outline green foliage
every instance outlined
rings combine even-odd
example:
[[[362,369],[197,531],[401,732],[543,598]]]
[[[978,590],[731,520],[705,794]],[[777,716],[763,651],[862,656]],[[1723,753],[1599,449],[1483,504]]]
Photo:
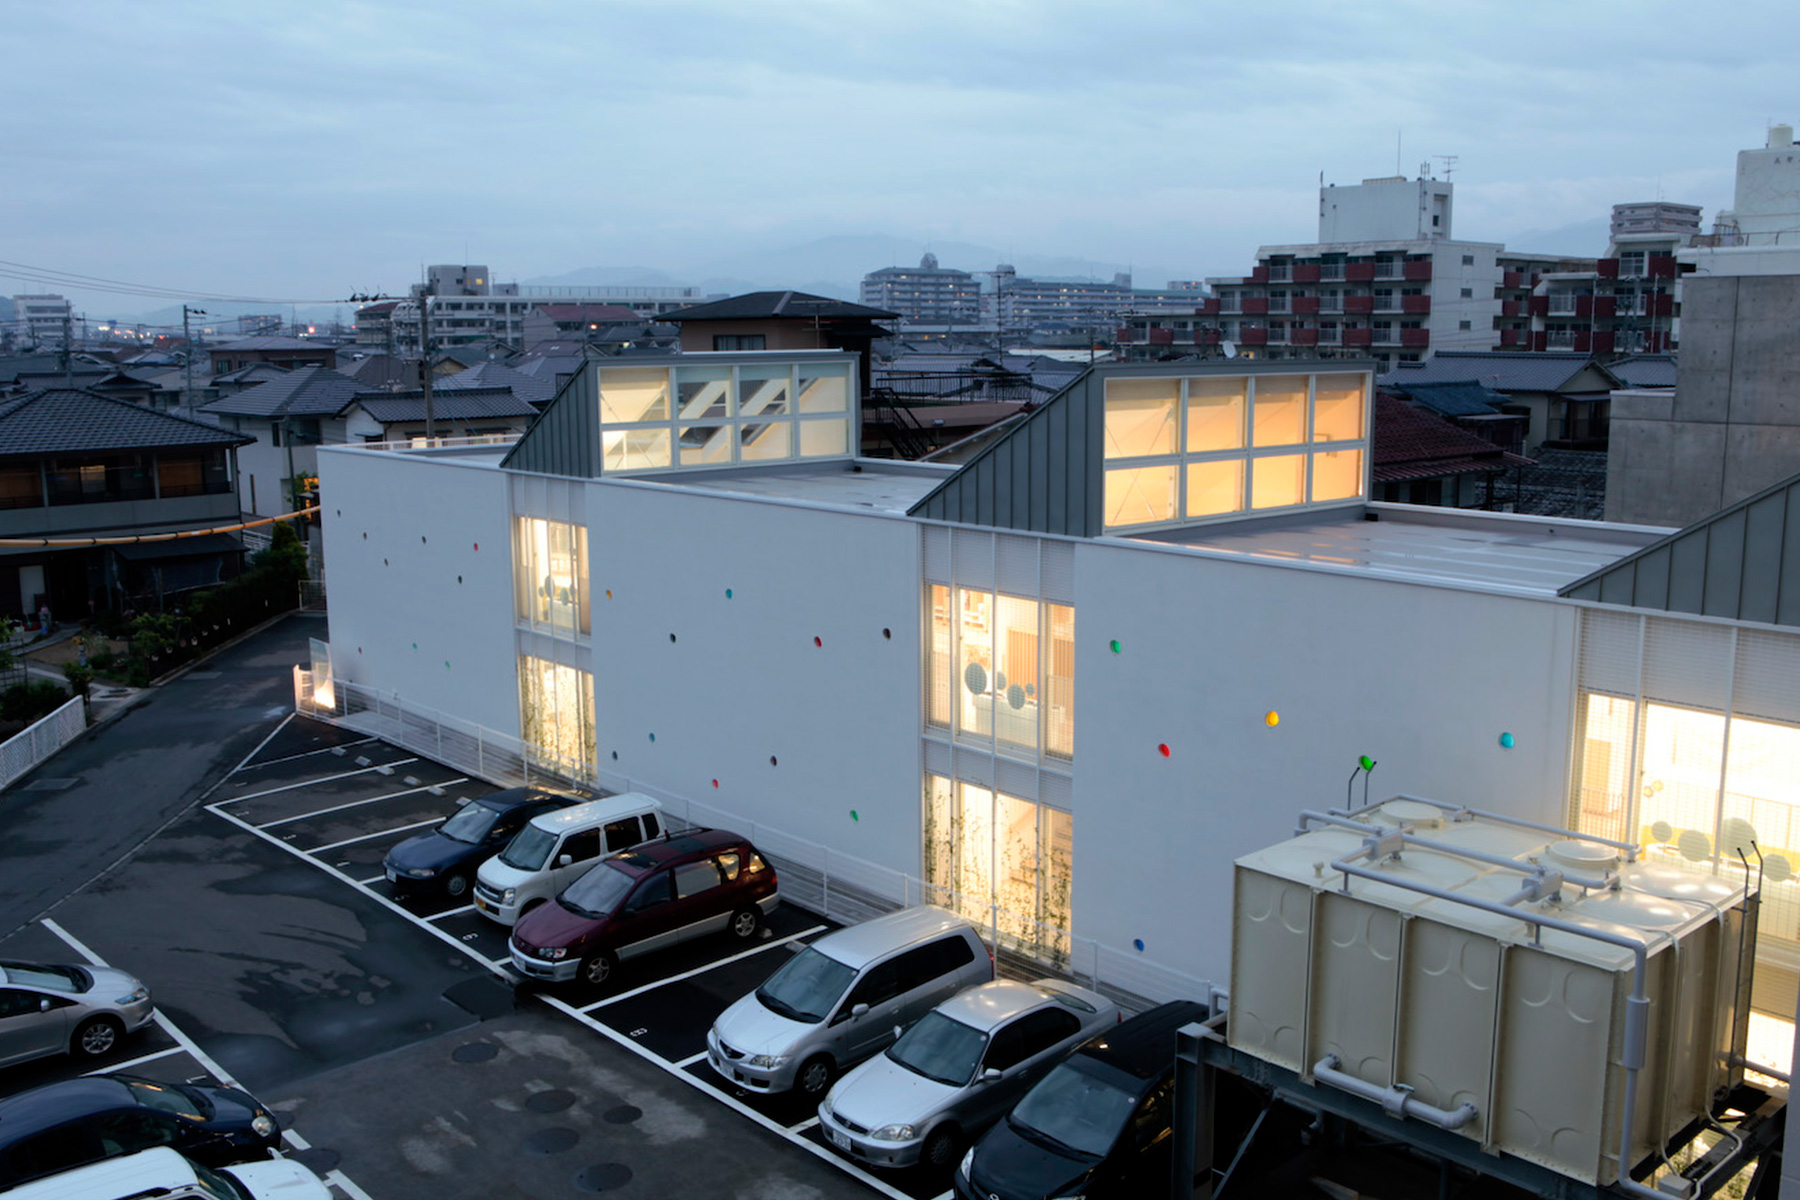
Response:
[[[178,640],[177,618],[170,614],[143,614],[132,622],[130,637],[131,652],[134,658],[144,661],[155,661],[175,648]]]
[[[89,665],[97,672],[104,673],[113,666],[118,657],[110,645],[104,645],[89,654]]]
[[[0,617],[0,672],[10,671],[16,668],[18,661],[12,642],[18,631],[18,624],[9,618]]]
[[[95,675],[94,669],[77,661],[65,663],[62,669],[65,678],[76,695],[86,698]]]
[[[0,720],[31,723],[53,711],[69,700],[69,695],[62,686],[47,680],[32,680],[9,687],[0,693]]]
[[[259,552],[251,557],[249,574],[268,572],[274,573],[292,583],[297,583],[307,577],[307,554],[305,545],[289,522],[279,522],[272,527],[271,544],[269,548]]]

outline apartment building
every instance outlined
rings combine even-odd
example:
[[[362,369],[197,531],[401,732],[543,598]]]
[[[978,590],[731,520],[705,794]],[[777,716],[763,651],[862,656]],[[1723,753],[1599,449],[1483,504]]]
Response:
[[[13,295],[15,332],[23,343],[61,347],[64,342],[67,323],[71,317],[71,303],[61,296],[52,294]]]
[[[899,315],[905,322],[968,328],[981,321],[981,281],[969,272],[940,266],[935,254],[926,253],[916,268],[893,266],[882,268],[865,275],[860,285],[860,300],[863,305],[890,311]]]

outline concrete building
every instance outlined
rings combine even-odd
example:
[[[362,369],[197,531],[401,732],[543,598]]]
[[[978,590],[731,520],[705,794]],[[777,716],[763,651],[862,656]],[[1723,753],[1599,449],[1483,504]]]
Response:
[[[1733,208],[1717,214],[1714,231],[1721,236],[1720,245],[1759,245],[1788,246],[1800,240],[1800,182],[1800,143],[1795,143],[1793,126],[1784,123],[1770,126],[1764,147],[1741,150],[1738,154]]]
[[[11,297],[14,308],[13,328],[22,345],[63,347],[72,313],[70,302],[56,294],[29,294]]]
[[[864,305],[894,312],[909,326],[916,323],[950,328],[975,326],[981,319],[981,283],[970,272],[940,267],[935,254],[926,253],[916,268],[894,266],[882,268],[865,275],[860,285],[860,300]]]

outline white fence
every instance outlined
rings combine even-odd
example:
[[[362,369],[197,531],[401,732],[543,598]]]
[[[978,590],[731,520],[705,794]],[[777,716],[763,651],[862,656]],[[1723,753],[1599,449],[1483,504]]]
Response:
[[[86,728],[85,712],[80,697],[74,697],[56,710],[0,745],[0,788],[7,787],[70,742]]]
[[[1211,983],[1149,959],[1134,947],[1114,947],[1000,908],[985,897],[965,897],[901,871],[849,855],[777,827],[667,791],[587,762],[559,759],[519,739],[358,684],[328,679],[315,683],[312,672],[295,667],[295,708],[299,714],[354,728],[476,778],[507,786],[540,783],[606,793],[639,792],[655,797],[672,817],[691,826],[722,826],[745,836],[776,864],[785,901],[849,924],[912,904],[933,903],[981,917],[1005,973],[1021,978],[1062,975],[1105,992],[1133,1009],[1176,998],[1210,999]]]

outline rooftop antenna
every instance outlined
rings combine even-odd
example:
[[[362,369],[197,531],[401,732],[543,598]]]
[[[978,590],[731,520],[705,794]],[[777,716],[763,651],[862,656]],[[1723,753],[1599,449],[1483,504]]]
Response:
[[[1402,131],[1397,128],[1396,135],[1396,159],[1395,176],[1403,175],[1402,160]]]
[[[1459,160],[1459,156],[1452,154],[1437,154],[1430,157],[1442,163],[1444,181],[1450,181]]]

